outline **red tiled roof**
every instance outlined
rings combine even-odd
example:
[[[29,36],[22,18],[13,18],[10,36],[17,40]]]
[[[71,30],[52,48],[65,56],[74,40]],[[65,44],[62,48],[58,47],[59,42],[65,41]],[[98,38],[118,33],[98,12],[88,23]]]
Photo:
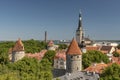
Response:
[[[117,49],[116,52],[118,52],[120,55],[120,49]]]
[[[64,59],[62,60],[66,61],[66,51],[64,50],[60,50],[62,51],[58,51],[55,56],[54,59]]]
[[[120,58],[119,57],[115,57],[113,56],[111,60],[112,60],[112,63],[115,63],[120,64]]]
[[[47,51],[48,50],[42,50],[41,52],[33,54],[32,53],[28,53],[27,52],[26,57],[35,58],[39,60],[41,60],[44,56]]]
[[[74,38],[73,38],[72,42],[70,44],[70,46],[69,46],[67,51],[66,54],[73,55],[81,55],[82,53],[79,47],[78,48],[78,44]]]
[[[18,42],[17,40],[15,45],[16,46],[14,46],[12,51],[24,51],[24,46],[21,40],[22,39],[18,39]]]
[[[99,50],[100,48],[100,46],[86,46],[86,50],[88,51],[93,50]]]
[[[99,73],[103,73],[102,72],[108,65],[104,63],[97,63],[95,64],[90,66],[83,71],[86,71],[98,73],[101,74]]]

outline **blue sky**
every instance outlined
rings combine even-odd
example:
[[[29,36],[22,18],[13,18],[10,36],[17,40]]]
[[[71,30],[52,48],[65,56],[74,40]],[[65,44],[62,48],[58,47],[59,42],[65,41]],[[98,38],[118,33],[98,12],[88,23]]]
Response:
[[[24,39],[22,40],[30,39],[34,38],[32,39],[44,40],[44,31],[47,31],[48,33],[48,39],[70,39],[70,40],[75,36],[75,32],[78,26],[78,18],[80,9],[82,12],[83,25],[85,33],[85,35],[90,37],[91,39],[96,40],[110,39],[111,40],[120,40],[120,0],[0,0],[0,40],[15,40],[19,38]]]

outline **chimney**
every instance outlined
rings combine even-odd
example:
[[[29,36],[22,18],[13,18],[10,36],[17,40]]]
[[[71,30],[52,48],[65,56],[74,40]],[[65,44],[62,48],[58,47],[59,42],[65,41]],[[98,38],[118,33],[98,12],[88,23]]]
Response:
[[[47,43],[47,31],[45,31],[45,43]]]

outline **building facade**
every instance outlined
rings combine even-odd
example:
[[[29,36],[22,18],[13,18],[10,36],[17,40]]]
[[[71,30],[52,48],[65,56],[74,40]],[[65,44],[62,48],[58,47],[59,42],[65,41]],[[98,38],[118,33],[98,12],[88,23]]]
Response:
[[[66,51],[64,50],[60,50],[59,52],[58,50],[54,58],[54,69],[65,69],[66,71]]]

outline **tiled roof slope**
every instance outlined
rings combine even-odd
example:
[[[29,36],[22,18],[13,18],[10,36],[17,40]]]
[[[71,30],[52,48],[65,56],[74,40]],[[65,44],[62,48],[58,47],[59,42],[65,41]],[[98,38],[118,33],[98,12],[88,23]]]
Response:
[[[91,50],[99,50],[100,48],[100,46],[86,46],[86,50],[90,51]]]
[[[108,67],[108,65],[104,63],[97,63],[95,64],[90,66],[83,71],[86,71],[98,73],[100,74],[100,72],[101,74],[103,70],[107,67]]]
[[[47,51],[48,50],[43,50],[38,53],[33,53],[35,54],[31,53],[28,53],[24,56],[31,58],[36,58],[37,60],[41,60],[44,56]]]
[[[24,51],[24,46],[21,40],[22,39],[18,39],[18,42],[17,40],[15,45],[16,46],[14,46],[12,51]]]
[[[112,47],[113,46],[102,46],[100,50],[103,51],[110,51]]]
[[[73,55],[81,55],[82,53],[79,47],[78,48],[78,44],[74,38],[73,38],[72,42],[71,42],[69,47],[66,53],[66,54]]]
[[[64,59],[62,60],[66,61],[66,53],[65,55],[66,51],[64,50],[60,50],[59,52],[58,50],[54,58],[55,59]]]

